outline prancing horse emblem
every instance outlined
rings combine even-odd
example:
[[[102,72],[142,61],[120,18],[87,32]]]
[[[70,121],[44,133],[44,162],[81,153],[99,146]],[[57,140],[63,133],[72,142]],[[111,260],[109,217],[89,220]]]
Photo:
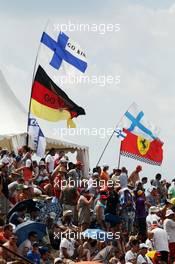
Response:
[[[150,145],[150,141],[140,136],[138,136],[137,143],[138,149],[141,155],[146,155],[149,149]]]

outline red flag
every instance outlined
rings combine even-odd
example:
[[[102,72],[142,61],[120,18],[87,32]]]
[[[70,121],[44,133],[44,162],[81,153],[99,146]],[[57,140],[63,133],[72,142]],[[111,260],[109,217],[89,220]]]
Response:
[[[159,140],[156,139],[152,141],[150,141],[140,136],[133,134],[127,130],[124,129],[124,131],[127,135],[125,139],[121,142],[121,147],[120,154],[125,156],[145,162],[153,165],[157,165],[160,166],[162,162],[163,158],[163,148],[162,150],[163,143]]]

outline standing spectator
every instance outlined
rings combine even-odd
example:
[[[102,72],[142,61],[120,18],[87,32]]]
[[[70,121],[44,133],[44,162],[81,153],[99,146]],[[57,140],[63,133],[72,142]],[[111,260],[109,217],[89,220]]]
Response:
[[[166,211],[166,219],[164,221],[164,228],[168,235],[169,247],[170,253],[170,257],[172,262],[175,261],[175,213],[170,209]]]
[[[134,232],[133,231],[133,227],[135,215],[135,206],[133,196],[131,192],[128,188],[123,188],[125,189],[122,189],[120,193],[121,193],[120,198],[121,211],[121,215],[123,219],[125,224],[125,228],[128,233]]]
[[[168,190],[168,195],[169,199],[175,198],[175,179],[173,179],[171,185]]]
[[[119,182],[120,184],[120,178],[121,170],[117,168],[115,168],[114,173],[111,178],[111,180],[112,180],[114,185],[118,184]]]
[[[149,209],[149,213],[146,218],[147,229],[150,231],[151,230],[151,226],[156,223],[157,224],[161,223],[160,222],[160,218],[157,214],[159,211],[158,207],[154,206],[151,206]]]
[[[119,177],[121,189],[126,188],[128,183],[128,177],[127,173],[128,173],[126,168],[124,167],[122,167],[120,176]]]
[[[147,213],[146,215],[145,200],[145,195],[143,191],[141,190],[140,189],[137,193],[138,197],[136,200],[136,218],[138,225],[138,230],[140,235],[142,235],[143,242],[144,241],[146,240],[146,234],[147,230],[146,225],[146,219]]]
[[[136,182],[139,181],[140,181],[140,177],[139,174],[142,170],[142,168],[139,164],[136,168],[131,174],[128,178],[128,182],[132,183],[135,187]]]
[[[90,225],[90,207],[93,201],[93,196],[89,194],[89,191],[84,189],[81,193],[80,198],[79,197],[77,208],[78,206],[78,223],[80,226],[81,232],[82,232],[87,229]]]
[[[46,156],[45,160],[46,164],[46,168],[49,174],[50,175],[51,175],[54,169],[54,163],[55,149],[54,148],[50,149],[50,150]]]
[[[103,168],[100,175],[100,179],[103,184],[103,185],[107,186],[109,179],[109,174],[108,173],[109,167],[106,163],[105,165],[104,163]]]
[[[17,169],[16,170],[15,172],[17,173],[22,171],[23,173],[23,177],[25,184],[28,184],[32,179],[32,171],[33,173],[32,161],[31,159],[27,159],[25,163],[25,166],[21,167]]]
[[[148,194],[146,196],[147,203],[148,207],[155,206],[157,206],[159,203],[157,188],[155,186],[151,186],[149,190],[148,189]]]
[[[108,197],[109,196],[103,195],[101,195],[99,200],[97,202],[95,209],[95,211],[97,223],[101,229],[106,230],[107,228],[105,221],[105,213],[106,205]]]
[[[161,260],[165,262],[166,263],[168,263],[169,249],[168,237],[167,232],[163,229],[159,227],[158,227],[155,223],[152,231],[154,235],[153,238],[154,249],[159,252],[161,253]]]

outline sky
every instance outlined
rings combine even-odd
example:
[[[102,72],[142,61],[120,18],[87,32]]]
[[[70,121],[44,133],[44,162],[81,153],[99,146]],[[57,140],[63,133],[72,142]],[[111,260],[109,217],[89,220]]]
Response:
[[[41,36],[41,35],[49,18],[58,25],[71,23],[77,25],[82,24],[97,25],[98,31],[94,32],[77,30],[70,33],[86,52],[88,63],[86,74],[90,76],[94,75],[98,77],[99,83],[70,84],[66,90],[74,101],[86,110],[86,116],[78,117],[76,121],[78,128],[95,128],[101,131],[101,135],[95,136],[81,135],[83,136],[67,135],[63,139],[80,144],[89,146],[91,168],[95,166],[108,140],[110,135],[103,136],[102,130],[113,129],[132,102],[136,102],[144,112],[147,119],[160,128],[160,137],[164,144],[164,160],[161,167],[153,166],[142,163],[143,169],[142,176],[152,177],[158,172],[162,173],[163,178],[171,179],[175,177],[174,173],[175,155],[175,120],[174,116],[175,110],[175,76],[174,72],[175,56],[175,1],[153,0],[141,1],[137,0],[81,1],[61,1],[57,0],[43,1],[23,1],[19,0],[9,1],[0,1],[1,5],[0,14],[0,68],[12,90],[24,106],[27,112],[29,102],[34,64]],[[118,140],[114,135],[100,163],[107,163],[112,167],[117,167],[120,144]],[[132,171],[139,162],[122,157],[121,164]],[[105,33],[99,30],[102,23],[106,29],[108,24],[118,25],[119,30]],[[61,124],[54,124],[55,127],[50,128],[50,133],[55,137],[61,137],[55,133]],[[113,76],[114,82],[103,84],[103,75],[107,81],[107,76]],[[48,132],[43,123],[43,130]],[[60,126],[65,127],[64,121]]]

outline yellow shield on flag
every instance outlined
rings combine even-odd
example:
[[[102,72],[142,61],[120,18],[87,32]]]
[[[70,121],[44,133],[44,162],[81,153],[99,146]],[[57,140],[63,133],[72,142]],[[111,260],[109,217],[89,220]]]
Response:
[[[149,149],[150,145],[150,141],[140,136],[138,136],[137,141],[137,146],[139,151],[141,155],[146,155]]]

